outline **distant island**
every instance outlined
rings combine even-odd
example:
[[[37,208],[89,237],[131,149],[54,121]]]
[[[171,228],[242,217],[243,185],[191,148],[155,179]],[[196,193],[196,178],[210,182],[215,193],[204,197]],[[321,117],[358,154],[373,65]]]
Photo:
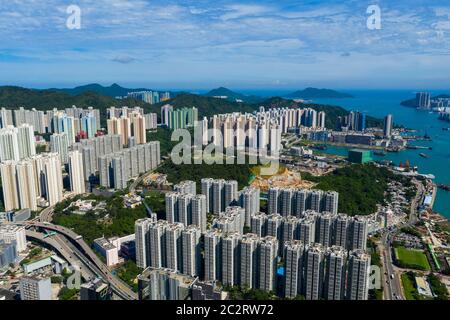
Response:
[[[321,89],[309,87],[307,89],[301,90],[296,91],[285,96],[287,98],[307,99],[328,98],[352,98],[355,97],[349,94],[340,92],[330,89]]]
[[[263,98],[253,95],[246,95],[236,92],[224,87],[221,87],[214,89],[205,94],[204,95],[204,96],[213,97],[218,97],[232,101],[237,102],[256,103],[264,100]]]
[[[412,98],[412,99],[405,100],[400,103],[403,106],[417,108],[417,100],[416,98]],[[430,98],[432,99],[430,100],[446,99],[450,99],[450,95],[446,94],[441,94]]]
[[[131,92],[150,91],[163,91],[161,90],[157,90],[145,88],[136,88],[132,89],[123,87],[115,83],[110,86],[103,86],[96,83],[84,85],[82,86],[78,86],[74,88],[60,88],[62,89],[55,88],[47,89],[50,91],[67,93],[68,94],[74,96],[86,93],[87,92],[93,92],[105,96],[114,98],[115,97],[122,97],[127,96],[127,94]],[[177,94],[172,92],[171,92],[172,97]]]

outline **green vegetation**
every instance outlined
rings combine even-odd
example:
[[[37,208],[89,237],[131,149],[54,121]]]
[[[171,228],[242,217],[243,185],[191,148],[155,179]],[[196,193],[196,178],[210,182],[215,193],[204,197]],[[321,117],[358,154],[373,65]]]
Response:
[[[322,111],[326,112],[326,125],[329,129],[335,127],[339,116],[345,116],[350,112],[339,106],[312,104],[305,104],[300,102],[296,102],[292,100],[279,97],[275,97],[262,101],[253,102],[254,99],[243,99],[249,101],[240,103],[224,99],[196,95],[194,94],[180,94],[173,98],[173,99],[154,105],[158,113],[161,106],[167,103],[172,105],[176,108],[194,106],[198,108],[200,118],[201,117],[205,116],[209,117],[215,114],[235,112],[252,112],[259,109],[259,106],[263,105],[269,108],[283,107],[294,108],[311,108],[319,112]],[[367,116],[366,119],[368,127],[381,127],[383,120]]]
[[[371,262],[372,264],[377,266],[380,268],[380,272],[382,272],[382,267],[381,258],[376,244],[373,240],[372,238],[369,238],[367,242],[367,247],[368,251],[371,255]],[[382,300],[383,298],[383,287],[379,288],[381,289],[370,289],[369,292],[369,300]]]
[[[57,106],[69,107],[73,105],[84,108],[91,106],[100,110],[101,118],[103,128],[106,124],[106,109],[111,106],[120,106],[124,105],[141,106],[144,108],[146,113],[153,112],[160,114],[160,107],[165,104],[169,103],[176,108],[194,106],[198,109],[200,117],[209,117],[215,114],[234,112],[251,112],[258,110],[259,106],[263,105],[269,108],[274,107],[304,108],[308,107],[320,111],[326,111],[326,126],[329,128],[334,128],[337,122],[338,117],[347,115],[349,112],[343,108],[338,106],[311,104],[305,104],[291,100],[278,97],[271,98],[263,101],[257,97],[245,96],[246,102],[240,103],[226,99],[217,98],[185,93],[180,94],[169,100],[154,105],[150,105],[135,99],[126,99],[118,100],[108,95],[118,89],[124,89],[117,86],[105,87],[101,87],[97,85],[90,85],[68,90],[60,90],[56,89],[40,90],[9,86],[0,87],[0,104],[9,108],[18,108],[22,106],[29,108],[35,107],[40,110],[50,110]],[[373,118],[369,116],[366,118],[368,127],[378,126],[379,128],[382,124],[382,120]]]
[[[153,213],[156,213],[159,217],[165,214],[165,197],[164,193],[157,191],[147,191],[145,194],[145,201],[150,208],[152,209]]]
[[[369,238],[367,242],[367,246],[368,250],[371,255],[371,263],[374,265],[376,265],[381,268],[382,267],[381,258],[377,246],[373,240]]]
[[[273,292],[269,292],[258,289],[250,289],[246,287],[234,286],[227,286],[223,289],[228,292],[231,300],[275,300],[279,298]]]
[[[117,271],[117,276],[126,283],[136,292],[138,291],[137,277],[142,271],[143,270],[138,267],[137,267],[136,263],[130,260],[129,259],[126,263],[119,267]]]
[[[448,300],[448,292],[446,286],[439,279],[435,274],[430,273],[428,277],[428,280],[430,284],[432,291],[435,296],[435,300]]]
[[[344,116],[349,114],[349,112],[343,108],[338,106],[315,104],[305,104],[300,102],[296,102],[292,100],[285,99],[278,97],[274,97],[254,106],[263,105],[269,107],[283,107],[296,108],[300,107],[305,108],[311,108],[319,112],[322,111],[326,112],[326,128],[335,128],[337,121],[339,116]],[[383,121],[380,119],[374,118],[370,116],[366,116],[367,127],[382,127]]]
[[[118,194],[112,198],[95,197],[106,202],[106,212],[101,212],[97,214],[94,212],[88,212],[84,215],[73,214],[73,210],[62,211],[74,200],[67,200],[62,202],[55,207],[55,213],[53,219],[54,223],[74,230],[75,233],[82,235],[84,239],[88,244],[92,244],[93,240],[103,236],[107,237],[128,235],[134,232],[134,224],[136,220],[147,217],[147,213],[145,207],[141,205],[133,209],[129,208],[123,208],[122,198]]]
[[[160,143],[160,150],[161,156],[169,155],[173,148],[178,142],[174,141],[171,141],[171,136],[172,132],[170,129],[164,128],[159,128],[155,131],[150,130],[146,132],[147,136],[146,137],[147,141],[159,141]]]
[[[73,105],[84,108],[92,106],[92,107],[100,110],[102,126],[106,125],[106,109],[111,106],[115,106],[119,107],[124,105],[141,106],[145,108],[146,112],[150,112],[151,106],[141,101],[134,99],[117,100],[111,97],[104,96],[94,92],[85,92],[80,94],[74,95],[54,90],[40,90],[11,86],[4,86],[0,88],[0,105],[10,108],[15,108],[24,107],[29,109],[34,108],[41,110],[51,110],[56,106],[65,107],[69,107]]]
[[[407,183],[404,177],[396,175],[384,167],[378,167],[373,164],[356,164],[337,169],[328,175],[319,177],[315,177],[309,174],[302,174],[303,178],[310,181],[317,182],[315,188],[323,190],[333,190],[339,192],[339,211],[351,215],[367,215],[375,212],[378,204],[384,203],[385,199],[384,194],[388,187],[388,183],[393,180]]]
[[[409,271],[410,272],[403,273],[401,277],[402,283],[404,289],[405,295],[407,300],[430,300],[431,298],[424,296],[419,294],[416,287],[415,278],[417,275],[416,273]],[[441,282],[437,276],[432,273],[430,273],[427,277],[428,282],[435,297],[432,299],[437,300],[448,300],[448,292],[446,286]]]
[[[322,98],[351,98],[355,97],[349,94],[329,89],[321,89],[309,87],[307,89],[301,90],[296,91],[288,95],[287,96],[287,97],[294,98],[313,99]]]
[[[423,296],[419,295],[419,294],[415,286],[415,278],[416,274],[412,272],[406,272],[401,275],[402,286],[403,286],[404,291],[406,300],[423,300]]]
[[[168,103],[172,105],[176,108],[189,107],[195,106],[198,110],[199,117],[210,117],[216,114],[241,111],[239,112],[252,112],[258,108],[254,105],[243,103],[239,103],[231,101],[224,99],[202,96],[193,94],[180,94],[174,98],[164,102],[154,105],[159,109],[163,105]]]
[[[203,95],[211,97],[220,96],[226,96],[228,100],[232,101],[241,100],[244,102],[251,103],[256,103],[260,102],[264,100],[264,98],[258,96],[250,95],[246,95],[236,92],[233,91],[223,87],[219,87],[219,88],[214,89]]]
[[[420,233],[416,228],[412,227],[404,227],[400,230],[404,233],[408,234],[421,238],[422,235]]]
[[[62,287],[58,295],[59,300],[77,300],[77,296],[79,292],[79,290],[77,289],[69,289],[66,287]]]
[[[38,154],[46,152],[46,145],[40,144],[39,143],[36,147],[36,153]]]
[[[51,279],[51,283],[54,284],[61,284],[63,282],[63,278],[64,277],[60,276],[54,275],[56,276],[52,276]]]
[[[42,252],[43,251],[41,247],[36,247],[32,249],[31,249],[29,253],[26,258],[21,261],[20,264],[21,266],[28,264],[32,262],[36,259],[36,257],[40,256]]]
[[[426,256],[422,250],[408,249],[401,246],[395,247],[395,262],[399,267],[403,268],[407,268],[421,270],[426,271],[430,270],[430,266],[428,260]]]
[[[175,165],[171,160],[167,160],[161,167],[157,169],[157,172],[167,174],[168,181],[172,183],[177,183],[184,180],[191,180],[196,181],[198,189],[200,186],[200,182],[202,178],[209,178],[230,180],[237,180],[239,185],[239,190],[248,185],[249,178],[252,173],[252,165],[246,164],[236,164],[232,165],[222,164],[187,164]]]

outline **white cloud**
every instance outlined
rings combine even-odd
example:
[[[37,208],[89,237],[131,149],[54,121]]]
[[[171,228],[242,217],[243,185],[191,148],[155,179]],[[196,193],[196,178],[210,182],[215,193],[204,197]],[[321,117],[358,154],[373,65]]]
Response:
[[[256,16],[269,13],[275,11],[275,9],[271,7],[259,5],[249,5],[239,4],[230,5],[224,8],[225,13],[220,18],[225,21],[245,17],[252,16]]]

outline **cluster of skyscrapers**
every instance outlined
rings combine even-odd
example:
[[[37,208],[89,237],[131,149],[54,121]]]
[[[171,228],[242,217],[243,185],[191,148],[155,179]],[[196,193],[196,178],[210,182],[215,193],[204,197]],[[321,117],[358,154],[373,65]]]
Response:
[[[9,125],[7,127],[0,129],[0,161],[12,160],[17,161],[29,157],[34,156],[36,153],[35,140],[33,128],[30,124],[23,124],[16,128],[16,127]]]
[[[66,132],[69,138],[69,143],[75,142],[75,137],[81,133],[89,137],[93,137],[100,128],[100,111],[91,107],[84,109],[75,106],[62,110],[53,109],[45,112],[34,108],[30,110],[22,108],[14,110],[5,109],[5,108],[0,109],[0,128],[5,128],[10,125],[17,127],[26,124],[33,126],[34,130],[40,134],[49,133],[59,133]]]
[[[166,220],[158,220],[154,217],[150,218],[137,220],[135,224],[136,244],[136,258],[137,266],[141,268],[153,267],[154,268],[167,268],[173,271],[193,276],[200,275],[202,266],[201,251],[200,245],[201,231],[196,225],[185,226],[181,223],[176,222],[172,223]]]
[[[358,249],[366,250],[366,241],[368,234],[368,224],[365,218],[359,217],[350,217],[344,214],[335,215],[328,212],[319,213],[310,210],[305,212],[303,217],[290,216],[284,217],[278,214],[267,214],[259,213],[252,216],[251,221],[251,232],[261,237],[268,236],[272,236],[278,239],[281,244],[293,240],[300,240],[306,244],[319,243],[326,247],[337,245],[349,250]]]
[[[206,198],[206,204],[207,212],[210,213],[218,214],[225,211],[226,207],[230,206],[234,202],[238,202],[238,185],[237,181],[233,180],[216,179],[208,178],[203,178],[201,181],[201,192]]]
[[[8,160],[0,163],[0,173],[2,181],[3,190],[4,206],[6,211],[17,209],[30,209],[36,212],[38,205],[54,205],[63,199],[63,185],[62,166],[59,154],[55,153],[40,154],[18,161]],[[68,173],[70,184],[70,190],[75,194],[85,193],[86,189],[83,177],[83,161],[82,154],[78,151],[72,151],[68,153]]]
[[[192,181],[184,181],[174,186],[174,191],[166,194],[166,220],[157,220],[155,216],[135,222],[137,264],[142,268],[159,269],[174,276],[183,274],[201,279],[207,282],[219,282],[226,286],[240,286],[274,292],[289,299],[301,294],[307,299],[367,299],[369,275],[370,257],[365,251],[368,232],[368,221],[361,217],[352,217],[338,213],[338,193],[321,191],[280,188],[270,188],[268,214],[259,212],[260,189],[248,187],[239,192],[236,181],[205,178],[201,180],[201,195],[196,195],[196,184]],[[213,223],[206,223],[206,212],[214,214]],[[279,274],[279,265],[284,266],[284,275]]]
[[[83,172],[85,181],[93,181],[99,169],[98,161],[99,157],[105,155],[114,153],[119,152],[123,150],[123,146],[121,142],[121,136],[117,135],[102,135],[89,139],[84,139],[79,142],[75,143],[72,147],[73,150],[77,150],[81,152],[83,156]]]
[[[62,200],[63,183],[62,176],[62,169],[59,155],[55,153],[50,153],[46,154],[39,154],[23,160],[17,161],[8,160],[0,163],[0,168],[3,190],[4,206],[6,211],[17,209],[26,209],[37,210],[38,202],[40,198],[44,199],[49,205],[53,205]]]
[[[281,131],[280,127],[275,121],[271,121],[267,119],[262,119],[259,121],[252,115],[248,114],[232,113],[234,114],[215,115],[209,122],[205,117],[200,124],[202,131],[202,144],[207,146],[210,142],[216,146],[224,147],[224,149],[245,150],[254,152],[258,151],[262,152],[264,151],[272,155],[278,154],[281,149]]]
[[[186,226],[193,225],[197,226],[203,233],[207,227],[207,217],[206,198],[203,194],[198,195],[190,193],[176,192],[172,192],[170,193],[166,193],[165,197],[166,209],[166,217],[167,221],[172,223],[177,222],[181,223]]]
[[[308,300],[317,300],[321,299],[334,300],[340,300],[344,299],[355,300],[367,300],[369,287],[370,263],[370,255],[362,250],[353,250],[348,252],[343,248],[339,246],[325,247],[320,244],[305,245],[302,241],[295,240],[293,241],[285,242],[284,247],[285,274],[284,287],[284,296],[287,298],[293,298],[298,295],[302,295]]]
[[[431,94],[428,92],[419,92],[417,93],[416,94],[416,107],[420,109],[427,109],[427,110],[431,108]]]
[[[354,131],[361,132],[365,131],[366,127],[366,117],[365,113],[363,113],[355,111],[351,111],[348,115],[338,117],[337,129],[343,131]]]
[[[146,143],[146,129],[152,129],[147,127],[146,122],[146,117],[151,121],[150,125],[154,128],[156,127],[154,123],[156,116],[155,114],[149,114],[149,116],[145,116],[141,111],[136,111],[134,110],[130,112],[124,111],[121,112],[121,116],[117,117],[115,116],[116,114],[115,110],[108,109],[109,117],[107,121],[107,130],[108,134],[113,135],[120,135],[121,139],[122,146],[132,146],[138,144],[142,144]]]
[[[337,214],[338,210],[339,194],[333,191],[328,191],[303,189],[285,188],[272,187],[268,191],[268,214],[273,214],[278,213],[284,216],[291,216],[289,215],[300,217],[308,210],[312,210],[318,212],[328,212]]]
[[[159,141],[153,141],[146,144],[139,145],[129,148],[123,149],[120,151],[99,156],[98,159],[99,181],[101,186],[108,188],[119,189],[123,189],[127,187],[127,183],[131,178],[136,177],[140,174],[156,168],[160,163],[160,145]]]
[[[170,99],[170,92],[145,91],[140,91],[138,92],[130,92],[127,94],[127,98],[132,98],[143,101],[150,104],[156,104]]]
[[[190,108],[184,107],[186,108],[182,108],[174,109],[170,107],[164,106],[162,107],[163,113],[163,123],[169,128],[173,130],[181,129],[185,129],[191,127],[193,127],[198,120],[198,109],[194,107]]]

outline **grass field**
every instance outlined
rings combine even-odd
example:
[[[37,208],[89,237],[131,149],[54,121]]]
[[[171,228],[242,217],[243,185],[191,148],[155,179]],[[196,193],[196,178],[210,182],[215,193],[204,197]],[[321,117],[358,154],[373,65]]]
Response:
[[[403,287],[406,299],[407,300],[416,300],[418,294],[416,289],[414,286],[413,280],[405,273],[404,272],[401,276],[402,285]]]
[[[404,247],[396,247],[395,250],[396,257],[401,267],[416,269],[425,270],[430,270],[430,266],[427,258],[423,251],[421,250],[408,249]]]

